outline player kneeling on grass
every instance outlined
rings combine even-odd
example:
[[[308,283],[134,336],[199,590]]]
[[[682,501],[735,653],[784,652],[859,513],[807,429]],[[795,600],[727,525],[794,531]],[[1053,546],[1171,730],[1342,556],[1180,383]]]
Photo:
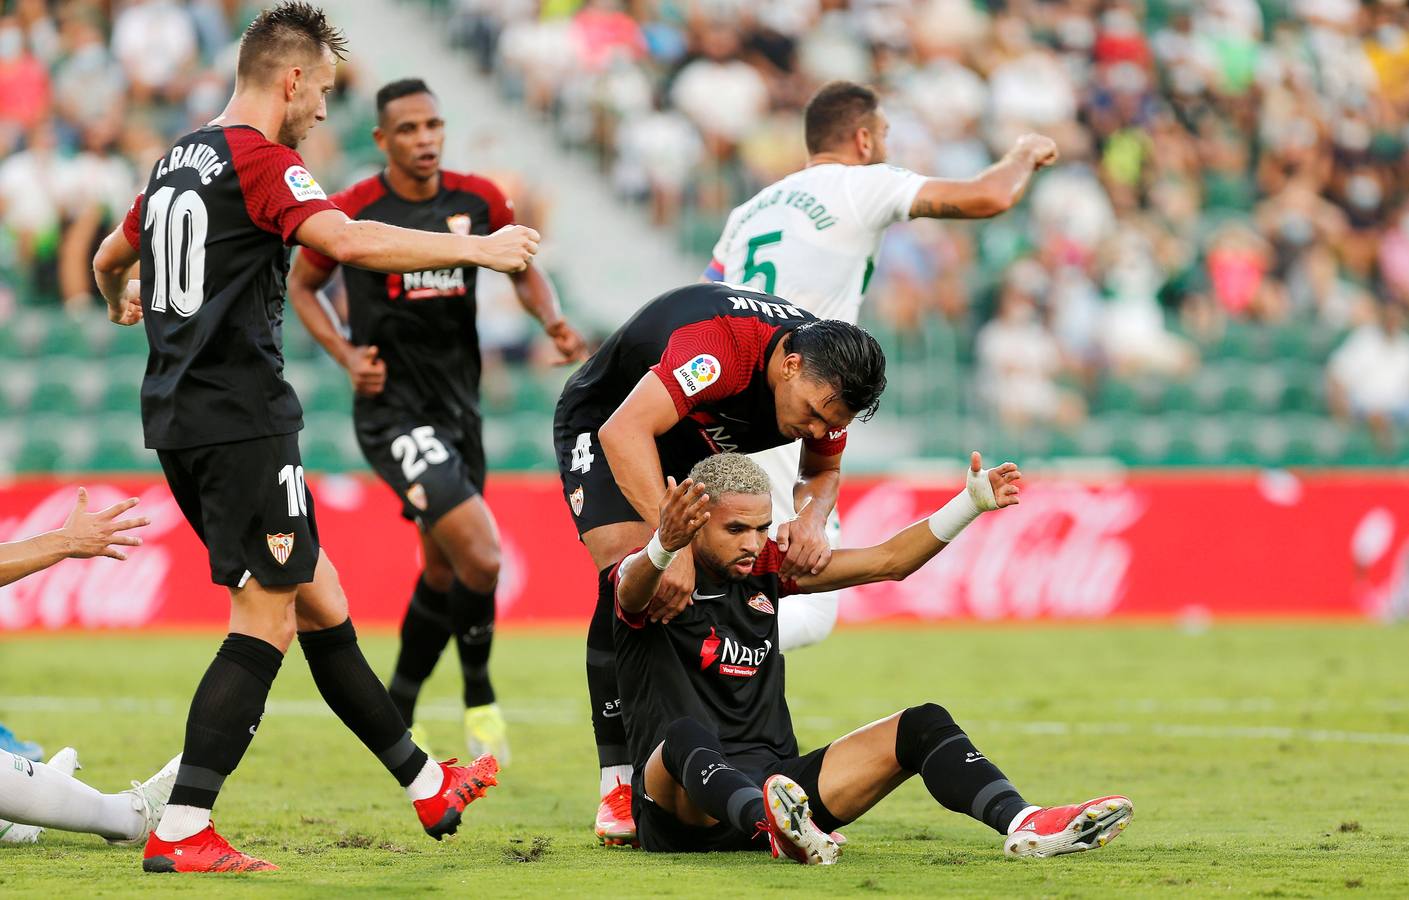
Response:
[[[1020,472],[1012,462],[985,471],[975,451],[964,490],[938,511],[873,548],[836,550],[823,571],[791,579],[779,576],[780,551],[767,537],[772,511],[769,479],[754,461],[732,452],[706,458],[662,499],[658,530],[645,548],[625,558],[612,574],[618,619],[615,634],[628,740],[635,763],[634,814],[642,847],[652,852],[762,849],[765,834],[774,854],[810,864],[835,863],[840,850],[830,832],[856,819],[915,773],[941,805],[981,821],[1004,835],[1004,852],[1016,856],[1050,856],[1103,846],[1130,822],[1133,804],[1124,796],[1107,796],[1070,806],[1044,808],[1032,805],[974,745],[945,709],[933,702],[908,708],[843,736],[825,747],[800,756],[786,703],[776,612],[780,596],[905,578],[935,556],[981,513],[1018,504]],[[667,626],[652,623],[646,614],[663,569],[688,545],[696,563],[696,600]]]

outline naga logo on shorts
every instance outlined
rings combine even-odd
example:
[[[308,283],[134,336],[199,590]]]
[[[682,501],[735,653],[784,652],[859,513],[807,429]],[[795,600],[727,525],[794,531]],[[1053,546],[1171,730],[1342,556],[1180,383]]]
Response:
[[[294,547],[295,536],[289,532],[284,534],[266,534],[266,539],[270,552],[280,565],[285,565]]]
[[[313,199],[326,199],[326,194],[307,169],[301,166],[296,165],[288,167],[284,174],[284,179],[296,201],[305,201]]]
[[[773,604],[765,594],[761,592],[756,594],[748,601],[748,605],[752,608],[762,613],[770,615],[775,614],[775,609]]]
[[[701,354],[672,371],[686,396],[692,396],[700,392],[717,380],[721,372],[721,366],[716,357],[708,354]]]
[[[472,222],[471,217],[467,214],[458,214],[447,217],[446,222],[449,232],[458,235],[469,235]]]
[[[569,496],[569,502],[575,516],[580,516],[583,508],[584,500],[584,494],[583,487],[580,485],[573,490]]]
[[[409,502],[419,510],[424,511],[427,509],[428,503],[426,492],[423,486],[419,483],[415,483],[410,486],[406,492],[406,496]]]

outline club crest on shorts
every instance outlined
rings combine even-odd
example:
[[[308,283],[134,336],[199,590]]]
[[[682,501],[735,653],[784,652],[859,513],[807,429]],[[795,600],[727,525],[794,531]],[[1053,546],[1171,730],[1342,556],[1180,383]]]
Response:
[[[763,592],[755,594],[748,602],[748,606],[762,613],[771,615],[776,613],[774,606],[770,600]]]
[[[573,490],[569,496],[569,502],[572,510],[575,516],[580,516],[583,508],[584,500],[584,494],[583,487],[580,485]]]
[[[423,486],[419,482],[411,485],[406,492],[406,496],[408,500],[413,506],[422,511],[427,510],[428,502],[426,492]]]
[[[266,539],[270,552],[280,565],[285,565],[294,547],[295,535],[290,533],[283,534],[266,534]]]
[[[471,218],[468,214],[455,214],[447,217],[446,223],[450,233],[460,235],[469,235],[472,223]]]

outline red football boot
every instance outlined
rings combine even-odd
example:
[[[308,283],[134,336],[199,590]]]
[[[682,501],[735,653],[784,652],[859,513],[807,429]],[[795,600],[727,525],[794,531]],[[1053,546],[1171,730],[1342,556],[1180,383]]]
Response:
[[[471,802],[484,796],[488,787],[497,785],[498,762],[493,755],[484,754],[468,766],[457,766],[457,758],[439,763],[444,774],[440,793],[413,803],[426,833],[438,841],[448,834],[454,834],[460,824],[464,810]]]
[[[1046,857],[1089,850],[1104,846],[1126,828],[1133,816],[1133,803],[1125,796],[1113,795],[1091,800],[1081,804],[1039,809],[1029,814],[1015,830],[1004,839],[1005,855],[1025,857]]]
[[[149,835],[145,848],[142,866],[144,871],[157,873],[216,872],[249,872],[278,871],[278,866],[235,850],[226,840],[216,833],[212,821],[205,829],[190,837],[172,842],[161,840],[154,832]]]
[[[766,780],[763,788],[765,807],[765,824],[774,858],[785,856],[799,863],[811,865],[830,865],[836,863],[840,855],[840,848],[835,840],[816,826],[811,819],[807,795],[796,782],[784,775],[776,774]]]
[[[595,832],[602,846],[622,846],[639,847],[636,828],[632,812],[632,789],[630,784],[624,783],[618,779],[617,785],[602,799],[596,816]]]

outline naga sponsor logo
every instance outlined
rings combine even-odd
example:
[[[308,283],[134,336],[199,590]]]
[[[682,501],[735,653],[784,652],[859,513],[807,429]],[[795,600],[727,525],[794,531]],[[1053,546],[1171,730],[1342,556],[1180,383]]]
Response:
[[[752,677],[763,664],[772,649],[772,641],[765,640],[763,645],[758,647],[749,647],[738,642],[727,636],[721,637],[717,635],[715,627],[711,627],[710,634],[701,644],[701,671],[705,671],[717,661],[719,674],[737,677]]]
[[[387,276],[387,294],[392,299],[418,300],[436,297],[464,296],[467,292],[466,281],[463,266],[450,269],[441,269]]]
[[[718,379],[721,373],[721,366],[717,358],[709,354],[700,354],[672,371],[686,396],[692,396],[699,393]]]
[[[717,423],[717,417],[711,413],[697,410],[691,413],[689,417],[698,427],[701,436],[709,446],[712,453],[738,452],[739,448],[737,441],[723,425]]]
[[[202,184],[209,185],[214,178],[223,172],[226,164],[219,157],[218,153],[213,147],[203,144],[176,145],[158,165],[155,179],[160,179],[179,168],[191,168],[196,170]]]
[[[805,314],[797,307],[790,304],[780,304],[737,296],[731,296],[727,298],[733,303],[733,310],[749,309],[771,317],[780,318],[803,318]]]

